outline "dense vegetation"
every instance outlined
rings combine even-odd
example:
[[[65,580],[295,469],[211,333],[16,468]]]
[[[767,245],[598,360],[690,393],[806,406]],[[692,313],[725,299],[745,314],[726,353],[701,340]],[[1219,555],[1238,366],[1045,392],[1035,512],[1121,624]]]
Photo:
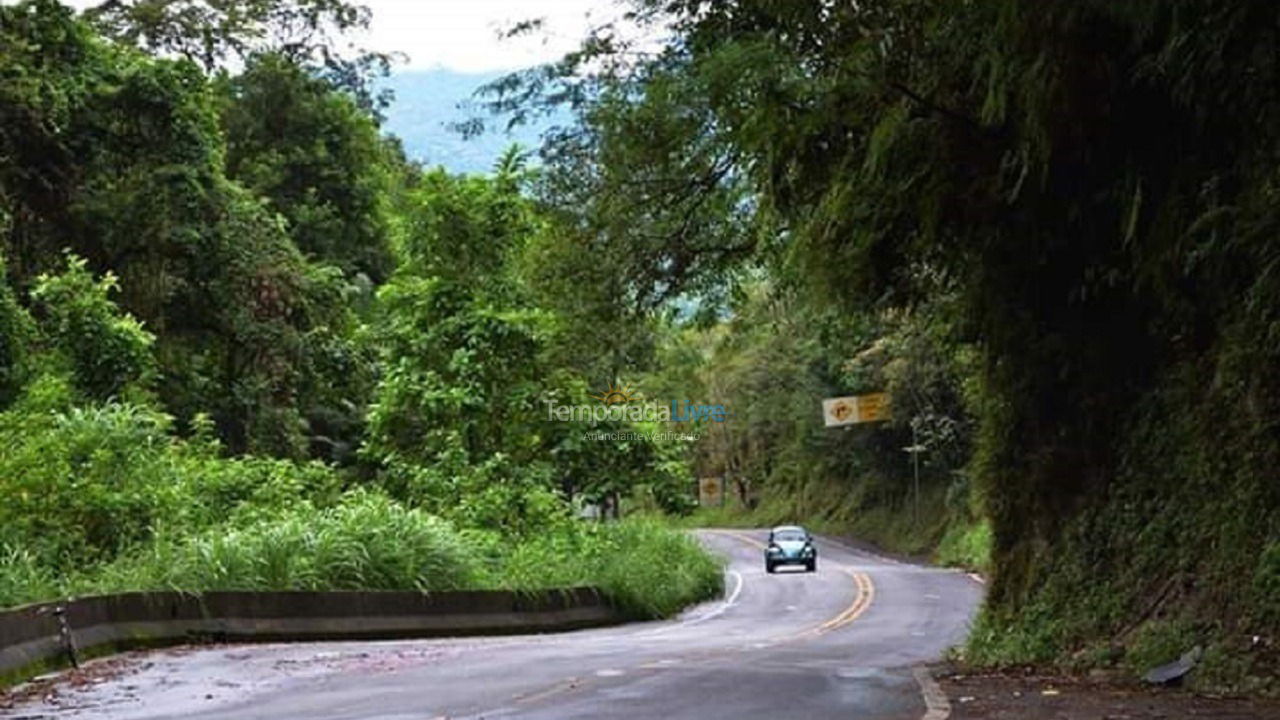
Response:
[[[727,475],[748,501],[761,499],[767,515],[815,513],[906,547],[965,557],[989,540],[992,581],[987,604],[967,651],[976,660],[1144,667],[1201,643],[1209,649],[1199,683],[1253,689],[1275,676],[1280,542],[1280,431],[1280,243],[1276,243],[1276,3],[1173,0],[937,3],[912,0],[858,2],[634,0],[632,20],[671,41],[656,49],[623,28],[606,26],[560,63],[507,77],[489,86],[490,106],[516,122],[567,105],[580,121],[547,139],[542,199],[572,214],[604,247],[605,277],[627,277],[634,306],[688,291],[711,328],[687,338],[709,384],[742,412],[704,447],[699,472]],[[817,426],[816,397],[885,388],[894,391],[895,420],[883,429],[827,432]],[[913,428],[925,441],[926,520],[908,533],[900,525],[910,486],[903,448]]]
[[[370,89],[378,56],[342,57],[329,35],[368,21],[360,9],[328,0],[268,1],[242,14],[204,3],[109,3],[80,17],[49,0],[0,7],[0,566],[0,606],[72,594],[130,589],[413,588],[600,586],[637,617],[663,616],[720,590],[721,568],[690,539],[642,519],[598,526],[576,520],[578,507],[626,493],[672,509],[687,501],[687,465],[649,462],[672,453],[643,438],[616,449],[582,440],[589,424],[548,421],[542,398],[588,399],[586,380],[556,364],[582,328],[565,298],[534,288],[541,248],[556,219],[532,199],[523,157],[513,149],[488,177],[464,177],[416,167],[379,128],[379,96]]]
[[[1,603],[105,587],[441,587],[602,582],[639,614],[662,614],[719,586],[717,569],[688,542],[649,523],[581,524],[572,518],[582,501],[684,513],[695,476],[724,476],[749,521],[797,519],[990,571],[990,597],[965,653],[975,661],[1143,668],[1201,643],[1208,649],[1195,682],[1224,689],[1275,689],[1280,612],[1280,243],[1275,242],[1279,7],[1268,0],[995,0],[969,3],[632,0],[633,21],[667,40],[657,47],[608,25],[561,62],[495,80],[485,97],[502,122],[553,118],[535,167],[515,148],[482,177],[416,168],[378,128],[381,101],[369,79],[386,57],[333,53],[328,33],[360,25],[363,13],[333,0],[277,0],[231,16],[204,2],[114,3],[79,20],[48,0],[0,8],[0,231],[7,282],[0,285]],[[650,434],[659,422],[552,422],[543,404],[575,404],[616,385],[650,399],[724,403],[729,421],[699,425],[696,442]],[[893,396],[893,418],[880,426],[835,430],[820,425],[821,397],[884,390]],[[918,517],[905,445],[923,445]],[[590,428],[634,433],[606,445],[585,439]]]

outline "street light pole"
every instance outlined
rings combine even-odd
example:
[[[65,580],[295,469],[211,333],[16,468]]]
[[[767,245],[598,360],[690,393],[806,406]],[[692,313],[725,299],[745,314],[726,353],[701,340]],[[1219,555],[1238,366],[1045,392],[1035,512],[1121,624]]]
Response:
[[[919,462],[920,454],[923,450],[918,441],[916,425],[913,422],[913,445],[915,449],[913,453],[913,521],[918,528],[919,524],[919,496],[920,492],[919,481]]]
[[[902,449],[912,455],[913,463],[913,525],[919,527],[919,455],[926,449],[919,443],[918,436],[918,431],[916,423],[912,421],[912,445]]]

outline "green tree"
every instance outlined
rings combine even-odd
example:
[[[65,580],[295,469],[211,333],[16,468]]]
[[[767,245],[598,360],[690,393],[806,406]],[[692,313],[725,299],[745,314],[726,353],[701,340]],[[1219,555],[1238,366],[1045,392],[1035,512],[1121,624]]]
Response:
[[[350,173],[319,158],[311,175],[301,171],[293,186],[301,204],[289,205],[284,191],[260,178],[264,187],[247,190],[226,176],[228,152],[218,115],[228,102],[190,62],[149,58],[127,47],[101,42],[62,6],[41,0],[0,8],[4,109],[15,121],[0,128],[0,199],[4,204],[3,248],[14,286],[22,296],[41,273],[55,271],[63,247],[86,259],[89,272],[119,278],[119,305],[154,333],[159,375],[158,394],[182,428],[203,411],[213,416],[230,452],[261,451],[294,457],[311,451],[330,458],[347,457],[356,442],[370,368],[354,342],[354,307],[368,290],[300,254],[287,226],[256,192],[281,191],[282,200],[317,237],[297,231],[306,242],[346,243],[345,235],[380,232],[372,158],[358,152],[343,159],[357,162]],[[377,136],[349,101],[273,64],[277,76],[295,80],[316,104],[285,108],[303,115],[308,107],[320,129],[326,112],[334,112],[349,141],[331,138],[337,147],[362,147],[377,155]],[[319,183],[326,172],[338,172],[324,192],[348,200],[357,220],[334,224],[330,200],[301,184]],[[280,170],[305,166],[299,150],[276,166],[265,151],[253,167]],[[329,151],[315,135],[317,158]],[[328,248],[338,261],[356,257]]]
[[[197,64],[208,73],[236,62],[247,62],[260,53],[277,54],[298,67],[305,67],[347,91],[363,109],[376,113],[389,102],[389,94],[373,89],[373,79],[386,74],[396,55],[365,50],[345,52],[340,41],[343,35],[368,28],[371,17],[369,7],[340,0],[246,0],[230,3],[207,0],[105,0],[85,11],[84,16],[101,34],[160,56],[181,57]]]
[[[280,55],[266,54],[252,57],[243,72],[220,80],[221,122],[227,141],[226,162],[228,176],[262,198],[287,220],[290,237],[309,258],[340,267],[349,274],[363,273],[376,284],[385,279],[391,268],[386,210],[389,176],[386,168],[390,159],[373,118],[329,83]]]
[[[18,395],[34,371],[32,353],[36,337],[35,325],[27,312],[18,302],[5,276],[3,259],[0,255],[0,411],[6,408]]]
[[[53,347],[70,366],[76,387],[90,400],[103,400],[121,395],[129,388],[144,389],[154,380],[155,366],[152,349],[155,339],[136,319],[119,309],[109,296],[119,288],[115,277],[108,274],[96,280],[88,270],[84,259],[69,255],[65,270],[59,275],[40,275],[32,294],[42,329]]]
[[[559,504],[551,493],[551,473],[542,449],[540,413],[545,369],[540,363],[547,319],[544,314],[524,301],[507,268],[509,258],[525,241],[535,222],[531,207],[509,178],[454,177],[437,170],[424,176],[406,197],[399,242],[400,264],[389,282],[379,289],[371,341],[378,349],[382,370],[369,412],[364,455],[385,468],[384,481],[398,494],[481,525],[511,530],[538,524],[531,516],[546,518]]]

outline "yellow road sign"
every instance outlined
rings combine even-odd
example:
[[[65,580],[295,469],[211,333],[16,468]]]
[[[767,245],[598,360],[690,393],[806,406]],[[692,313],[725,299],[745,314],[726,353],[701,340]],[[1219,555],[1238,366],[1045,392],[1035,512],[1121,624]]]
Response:
[[[876,393],[858,396],[858,422],[872,422],[890,419],[890,408],[889,397],[887,393]]]
[[[724,504],[724,486],[723,477],[718,476],[702,477],[699,482],[699,501],[702,506],[719,506]]]
[[[890,418],[890,405],[888,393],[874,393],[865,395],[840,397],[825,399],[822,403],[825,426],[839,426],[886,420]]]

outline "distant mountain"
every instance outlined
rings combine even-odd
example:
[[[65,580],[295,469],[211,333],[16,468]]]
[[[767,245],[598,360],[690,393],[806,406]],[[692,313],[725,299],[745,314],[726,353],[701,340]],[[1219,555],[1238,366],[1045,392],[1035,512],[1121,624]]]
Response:
[[[536,124],[518,128],[512,133],[491,129],[479,137],[467,139],[447,127],[451,123],[464,121],[479,110],[459,108],[459,104],[471,99],[476,89],[502,76],[504,72],[462,73],[444,69],[396,72],[381,82],[381,86],[391,89],[395,95],[392,105],[385,111],[386,119],[383,130],[402,139],[408,157],[430,166],[441,165],[452,172],[485,173],[491,170],[495,161],[513,141],[532,149],[539,147],[541,135],[552,123]],[[502,128],[505,122],[499,117],[491,124]]]

